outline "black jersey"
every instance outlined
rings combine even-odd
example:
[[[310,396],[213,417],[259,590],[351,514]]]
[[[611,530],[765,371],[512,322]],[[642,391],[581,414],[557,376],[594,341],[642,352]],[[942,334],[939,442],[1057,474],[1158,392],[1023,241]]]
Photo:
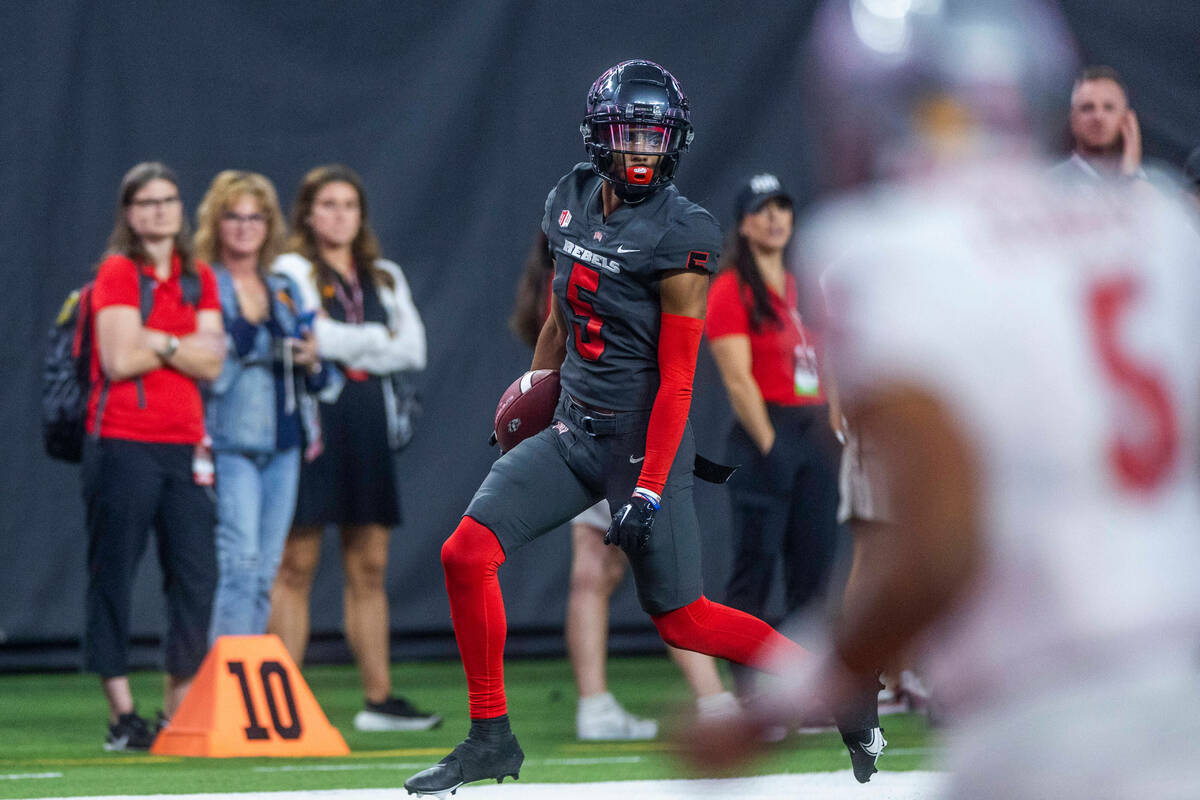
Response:
[[[553,292],[570,328],[561,378],[562,388],[579,401],[600,408],[622,411],[650,409],[659,386],[658,343],[661,311],[659,284],[665,273],[687,269],[715,272],[720,249],[720,230],[711,213],[684,198],[672,184],[634,205],[622,204],[605,220],[601,196],[603,181],[585,161],[563,177],[547,197],[543,226],[555,264]]]

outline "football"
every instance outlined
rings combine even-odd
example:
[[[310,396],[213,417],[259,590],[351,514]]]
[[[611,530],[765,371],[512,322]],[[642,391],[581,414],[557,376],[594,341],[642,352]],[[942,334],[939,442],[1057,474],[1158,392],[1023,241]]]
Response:
[[[523,440],[543,430],[551,423],[560,392],[559,370],[542,369],[527,372],[511,384],[502,395],[495,412],[493,435],[500,446],[502,453],[509,451]]]

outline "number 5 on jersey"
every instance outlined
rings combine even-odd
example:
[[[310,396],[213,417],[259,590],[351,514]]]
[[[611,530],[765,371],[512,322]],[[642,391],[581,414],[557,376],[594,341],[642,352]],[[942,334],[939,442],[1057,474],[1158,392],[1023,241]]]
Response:
[[[575,347],[580,356],[589,361],[595,361],[599,359],[605,347],[602,335],[603,321],[596,313],[590,302],[580,296],[580,289],[584,290],[594,296],[597,291],[599,283],[599,271],[575,261],[568,281],[567,292],[567,301],[573,312],[572,325]]]
[[[1175,463],[1179,448],[1179,425],[1170,394],[1153,365],[1140,363],[1120,339],[1121,318],[1137,299],[1140,286],[1132,276],[1123,276],[1098,283],[1092,287],[1089,299],[1093,341],[1108,380],[1125,398],[1131,419],[1125,419],[1109,444],[1110,462],[1121,484],[1132,490],[1150,491],[1165,479]]]

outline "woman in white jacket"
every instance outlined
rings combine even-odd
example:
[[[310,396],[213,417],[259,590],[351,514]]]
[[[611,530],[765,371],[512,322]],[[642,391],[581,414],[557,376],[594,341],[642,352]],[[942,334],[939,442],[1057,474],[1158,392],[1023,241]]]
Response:
[[[394,374],[424,368],[426,361],[425,331],[401,269],[394,263],[380,258],[378,241],[369,228],[366,201],[360,177],[346,166],[334,165],[315,168],[304,177],[293,211],[288,253],[276,260],[273,270],[288,275],[300,288],[305,309],[315,311],[313,326],[320,358],[335,363],[347,377],[334,396],[323,395],[320,410],[324,451],[302,467],[296,514],[273,590],[269,630],[281,636],[294,660],[300,663],[308,641],[310,588],[320,557],[322,532],[330,525],[339,526],[343,559],[345,634],[359,667],[365,693],[365,708],[354,717],[359,730],[423,730],[439,724],[440,716],[416,710],[406,699],[392,695],[389,661],[389,616],[385,581],[390,530],[402,522],[393,450],[406,438]]]

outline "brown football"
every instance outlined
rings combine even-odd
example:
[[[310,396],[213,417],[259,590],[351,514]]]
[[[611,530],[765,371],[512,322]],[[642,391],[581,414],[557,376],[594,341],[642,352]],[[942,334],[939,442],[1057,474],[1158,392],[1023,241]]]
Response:
[[[551,423],[560,392],[559,370],[542,369],[527,372],[511,384],[503,394],[497,406],[494,419],[494,434],[502,452],[507,452],[525,439],[543,430]]]

